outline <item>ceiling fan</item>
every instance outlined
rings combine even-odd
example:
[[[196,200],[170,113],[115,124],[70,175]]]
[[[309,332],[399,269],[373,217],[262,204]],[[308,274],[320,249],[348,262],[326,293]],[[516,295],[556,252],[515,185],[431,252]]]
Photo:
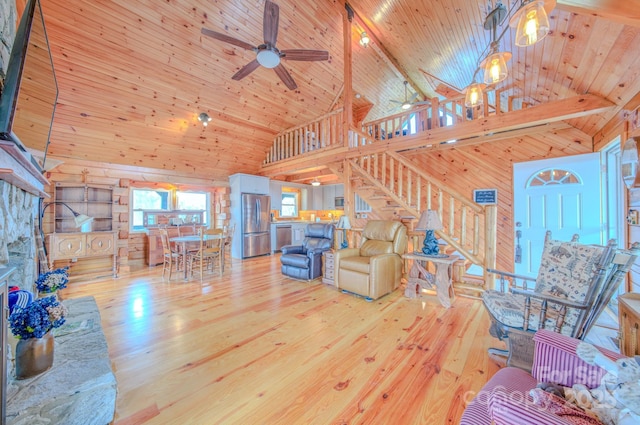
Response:
[[[266,0],[264,12],[263,25],[264,44],[261,44],[256,47],[248,43],[218,32],[204,28],[201,29],[202,34],[247,50],[252,50],[257,54],[256,59],[248,63],[232,76],[232,80],[241,80],[260,66],[267,68],[273,68],[275,72],[285,85],[291,90],[297,89],[297,85],[290,74],[282,64],[280,60],[309,61],[321,61],[328,60],[330,54],[326,51],[302,49],[296,49],[280,50],[276,48],[276,42],[278,33],[279,15],[279,6],[271,1]]]
[[[399,106],[394,107],[391,111],[397,110],[399,108],[404,111],[411,109],[413,106],[425,104],[430,104],[430,101],[423,101],[415,102],[418,96],[418,93],[413,93],[409,99],[407,87],[409,81],[403,81],[404,86],[405,96],[404,101],[392,100],[389,101],[396,104]]]

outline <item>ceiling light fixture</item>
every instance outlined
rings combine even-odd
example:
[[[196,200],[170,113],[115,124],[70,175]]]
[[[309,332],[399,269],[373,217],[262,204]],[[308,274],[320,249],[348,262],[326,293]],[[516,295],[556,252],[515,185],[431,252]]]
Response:
[[[208,124],[212,119],[207,113],[203,112],[198,115],[198,119],[202,124],[205,128]]]
[[[360,45],[365,48],[369,45],[370,41],[371,41],[370,38],[364,30],[360,35]]]
[[[506,9],[500,2],[488,15],[484,23],[484,29],[492,31],[491,51],[485,60],[481,63],[481,67],[484,68],[484,83],[488,85],[491,84],[496,84],[507,78],[508,72],[506,62],[511,59],[511,52],[499,52],[499,40],[496,36],[498,27],[503,21],[507,13]]]
[[[320,186],[321,184],[321,182],[315,178],[313,178],[315,179],[311,181],[311,185],[314,186]]]
[[[548,15],[553,9],[555,5],[555,0],[522,0],[521,6],[510,19],[509,26],[516,28],[515,43],[518,46],[524,47],[532,45],[543,39],[550,32],[550,27]]]
[[[404,81],[405,101],[402,103],[401,108],[403,110],[407,110],[411,108],[412,106],[411,102],[408,101],[407,89],[408,81]]]
[[[257,54],[256,59],[260,65],[264,67],[269,69],[274,68],[280,64],[280,55],[278,51],[274,48],[267,48],[269,49],[260,50]]]

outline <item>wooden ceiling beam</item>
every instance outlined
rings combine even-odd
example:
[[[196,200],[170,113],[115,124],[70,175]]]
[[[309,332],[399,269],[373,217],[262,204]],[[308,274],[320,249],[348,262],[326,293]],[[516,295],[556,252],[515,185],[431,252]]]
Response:
[[[580,14],[588,14],[632,26],[640,27],[640,0],[626,0],[622,1],[616,0],[557,0],[557,7],[560,9]]]

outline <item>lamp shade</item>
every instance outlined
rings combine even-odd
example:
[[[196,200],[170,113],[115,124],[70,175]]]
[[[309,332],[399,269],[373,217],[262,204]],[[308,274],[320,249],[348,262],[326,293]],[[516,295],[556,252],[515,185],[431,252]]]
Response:
[[[344,215],[339,218],[336,228],[341,229],[351,229],[350,221],[348,217],[349,216]]]
[[[491,84],[495,84],[500,82],[507,78],[508,74],[508,69],[506,64],[511,58],[511,52],[495,52],[487,57],[483,63],[484,71],[484,83],[488,85]]]
[[[424,210],[421,214],[418,222],[416,226],[416,230],[420,231],[433,230],[439,230],[443,229],[442,223],[436,211],[434,210]]]
[[[547,10],[545,8],[545,1],[541,0],[523,1],[522,5],[510,20],[510,26],[516,27],[515,44],[522,47],[533,45],[544,38],[549,33],[550,28]]]
[[[465,98],[465,107],[473,107],[484,104],[484,95],[483,91],[486,85],[479,83],[471,83],[467,88]]]
[[[76,227],[80,228],[81,227],[85,224],[89,223],[93,221],[93,218],[83,214],[74,215],[74,220]]]

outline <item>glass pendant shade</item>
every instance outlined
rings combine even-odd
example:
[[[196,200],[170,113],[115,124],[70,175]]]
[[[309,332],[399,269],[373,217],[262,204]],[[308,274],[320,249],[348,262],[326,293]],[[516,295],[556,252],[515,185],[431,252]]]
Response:
[[[483,65],[484,69],[484,83],[488,85],[491,84],[495,84],[500,82],[507,78],[508,74],[508,69],[506,63],[511,58],[511,54],[508,52],[496,52],[488,56]]]
[[[549,19],[544,7],[544,1],[540,0],[534,0],[522,6],[513,17],[511,22],[516,22],[517,18],[516,28],[515,43],[518,46],[529,46],[534,44],[543,39],[549,33],[550,29]]]
[[[483,104],[484,100],[484,95],[483,91],[486,85],[479,83],[472,83],[467,87],[465,99],[465,107],[475,107]]]

